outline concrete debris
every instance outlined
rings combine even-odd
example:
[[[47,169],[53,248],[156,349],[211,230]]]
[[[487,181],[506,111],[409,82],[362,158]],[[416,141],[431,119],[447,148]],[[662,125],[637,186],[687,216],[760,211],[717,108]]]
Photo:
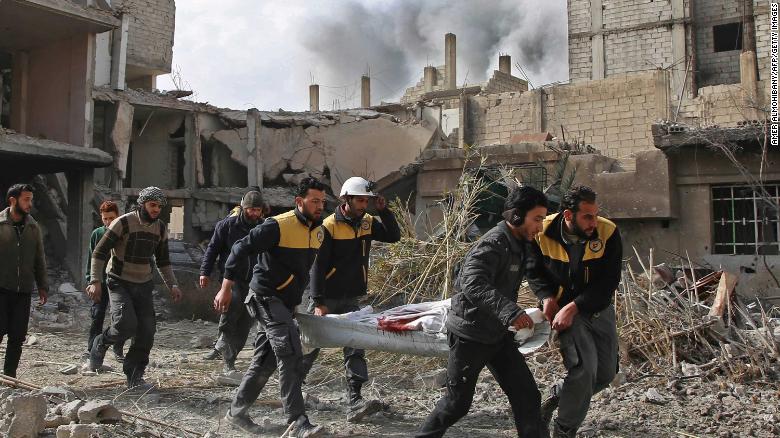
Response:
[[[72,422],[68,417],[60,415],[52,415],[50,414],[45,417],[44,421],[46,429],[52,428],[56,428],[60,426],[69,424]]]
[[[192,348],[208,348],[213,346],[215,341],[215,337],[211,335],[197,335],[192,338],[191,343]]]
[[[79,409],[84,406],[86,402],[82,400],[78,399],[70,402],[59,405],[54,412],[66,417],[71,421],[77,421]]]
[[[69,402],[77,400],[75,393],[65,388],[57,386],[46,386],[35,392],[35,394],[39,394],[44,396],[50,399],[54,399],[58,402]]]
[[[73,284],[69,282],[66,282],[59,285],[58,292],[61,294],[75,294],[80,295],[84,293],[84,292],[78,290]]]
[[[239,371],[235,370],[225,373],[220,373],[215,375],[214,378],[215,382],[221,385],[228,386],[232,386],[236,387],[240,385],[243,378],[243,374]]]
[[[70,424],[57,427],[56,438],[93,438],[100,437],[104,430],[102,426],[94,424]]]
[[[446,385],[447,377],[447,369],[442,368],[419,376],[415,379],[421,382],[424,386],[426,388],[436,389],[444,387]]]
[[[649,388],[645,395],[645,401],[652,404],[663,405],[667,404],[669,401],[655,388]]]
[[[40,395],[27,394],[10,390],[10,395],[6,397],[0,397],[0,436],[6,436],[10,438],[35,438],[45,427],[45,419],[47,412],[47,401],[45,397]]]
[[[108,400],[93,400],[85,403],[78,411],[78,418],[80,423],[117,423],[121,421],[122,416],[118,409],[113,406]]]
[[[68,365],[61,368],[58,371],[58,372],[65,375],[73,375],[78,373],[79,369],[80,368],[74,365]]]
[[[31,346],[37,344],[38,340],[37,336],[33,335],[31,335],[27,337],[26,345],[29,346]]]

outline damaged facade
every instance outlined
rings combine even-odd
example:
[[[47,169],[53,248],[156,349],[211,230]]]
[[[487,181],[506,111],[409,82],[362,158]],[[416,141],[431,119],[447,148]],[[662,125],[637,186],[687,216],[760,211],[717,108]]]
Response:
[[[754,119],[762,123],[768,99],[769,9],[767,3],[725,0],[653,2],[649,3],[569,1],[569,83],[530,89],[527,82],[512,75],[511,57],[503,54],[488,82],[476,85],[457,85],[456,36],[445,35],[444,66],[425,66],[420,82],[407,89],[399,103],[372,104],[370,77],[361,78],[361,109],[319,112],[319,86],[310,85],[310,112],[231,110],[185,100],[188,90],[157,91],[155,76],[171,71],[175,7],[173,0],[111,2],[110,8],[86,7],[71,1],[0,0],[0,69],[4,83],[0,125],[15,132],[2,136],[3,185],[36,177],[42,190],[37,204],[51,244],[66,259],[75,278],[80,278],[89,234],[97,219],[96,206],[109,197],[130,206],[141,188],[153,184],[165,190],[171,201],[164,215],[174,236],[193,243],[208,238],[215,222],[224,217],[249,187],[259,187],[275,211],[292,207],[292,186],[309,173],[327,181],[335,194],[348,176],[357,175],[380,181],[380,190],[411,200],[420,237],[429,234],[440,216],[438,201],[453,184],[474,150],[487,155],[489,166],[510,166],[519,180],[545,187],[554,184],[554,169],[565,158],[565,175],[573,175],[575,183],[589,183],[600,193],[604,214],[618,221],[625,234],[625,254],[633,254],[632,246],[653,247],[659,262],[683,253],[735,271],[760,272],[759,259],[774,267],[778,259],[777,211],[762,219],[776,226],[761,228],[761,258],[747,253],[746,231],[730,235],[741,242],[720,242],[725,234],[716,227],[721,189],[744,186],[745,180],[727,159],[702,143],[677,150],[662,146],[685,124],[692,131],[714,126],[752,131]],[[20,157],[19,152],[47,151],[35,167],[6,165],[5,157]],[[755,169],[755,144],[739,153]],[[776,187],[780,174],[763,172],[767,187]],[[739,36],[733,48],[723,43],[736,27]],[[769,153],[764,168],[771,169],[778,157]],[[701,158],[706,151],[709,161],[706,178]],[[67,76],[53,78],[50,71],[67,71]],[[66,45],[72,55],[64,60],[60,54]],[[8,173],[6,169],[26,169],[29,174]],[[60,150],[64,159],[51,159],[53,150]],[[687,245],[692,234],[701,245]],[[43,27],[60,32],[36,32]]]
[[[381,179],[380,189],[414,200],[409,207],[417,215],[417,234],[429,234],[441,216],[440,199],[457,181],[463,167],[478,167],[479,159],[467,158],[474,150],[487,157],[487,165],[509,167],[517,179],[546,188],[554,184],[552,169],[563,159],[574,184],[590,184],[599,194],[603,213],[620,224],[627,258],[634,256],[633,246],[641,251],[654,248],[655,261],[679,265],[682,257],[741,274],[740,288],[754,295],[780,285],[771,273],[780,264],[780,232],[777,207],[780,176],[774,170],[780,158],[778,151],[768,151],[762,160],[769,96],[769,3],[726,0],[651,2],[639,4],[629,1],[606,2],[573,0],[568,3],[570,83],[496,93],[486,87],[455,88],[448,97],[438,90],[420,91],[427,84],[437,84],[455,69],[426,67],[423,82],[408,90],[401,101],[425,108],[438,106],[449,110],[449,118],[459,120],[454,138],[459,150],[427,150],[417,162]],[[750,185],[744,174],[762,175],[768,203]],[[448,37],[445,44],[445,59],[455,44]]]
[[[47,244],[68,266],[74,279],[81,279],[90,232],[97,223],[97,207],[104,199],[116,200],[126,211],[144,186],[162,187],[171,201],[161,217],[170,223],[171,236],[195,243],[208,239],[215,223],[238,204],[247,187],[259,187],[275,212],[293,207],[292,186],[309,174],[322,178],[337,192],[345,179],[355,174],[376,179],[415,159],[425,149],[445,140],[437,125],[421,121],[401,111],[401,117],[369,109],[301,113],[222,109],[182,99],[192,93],[184,90],[156,91],[156,75],[171,72],[175,9],[174,0],[100,2],[101,6],[64,0],[30,1],[4,0],[0,2],[0,69],[3,73],[2,127],[14,130],[2,135],[3,173],[1,190],[18,181],[39,181],[35,213],[47,227]],[[53,159],[32,161],[36,151]],[[190,260],[185,252],[173,258]],[[61,77],[53,76],[51,71],[65,71]],[[12,166],[23,159],[24,166]]]

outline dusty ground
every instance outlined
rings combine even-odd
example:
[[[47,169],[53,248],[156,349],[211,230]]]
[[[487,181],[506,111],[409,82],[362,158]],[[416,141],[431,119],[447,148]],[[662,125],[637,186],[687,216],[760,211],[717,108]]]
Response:
[[[193,338],[216,336],[216,323],[197,320],[171,321],[167,311],[159,315],[156,340],[146,378],[160,385],[159,393],[152,395],[126,392],[124,375],[109,350],[106,362],[115,370],[95,376],[62,374],[58,371],[66,365],[82,365],[89,321],[88,304],[82,292],[57,284],[49,305],[34,312],[28,340],[35,339],[24,350],[18,378],[42,386],[66,386],[84,399],[112,399],[120,409],[152,418],[196,433],[139,422],[108,426],[108,436],[187,436],[233,437],[248,436],[222,422],[235,389],[217,385],[212,377],[221,369],[221,362],[201,359],[210,349],[194,347]],[[580,436],[629,437],[779,436],[780,384],[771,378],[738,385],[716,379],[686,378],[675,380],[624,365],[626,380],[622,385],[609,388],[595,397]],[[428,377],[445,366],[444,360],[393,355],[384,353],[369,353],[369,368],[373,377],[364,389],[364,395],[382,400],[390,408],[369,418],[364,424],[354,425],[345,421],[340,350],[323,352],[303,389],[309,394],[309,416],[315,424],[324,424],[333,437],[411,437],[443,392]],[[468,438],[516,436],[508,404],[495,381],[486,370],[480,379],[471,412],[451,429],[447,436]],[[266,436],[278,438],[285,430],[277,383],[273,377],[250,413],[255,420],[268,426]],[[537,355],[528,361],[543,393],[560,371],[558,355],[552,352]],[[249,361],[252,349],[245,349],[239,357],[238,368],[244,371]],[[646,396],[648,389],[655,389],[663,399],[650,404]],[[165,309],[165,295],[157,294],[158,308]],[[50,278],[62,277],[63,273],[51,272]],[[775,364],[774,376],[780,374],[780,365]]]

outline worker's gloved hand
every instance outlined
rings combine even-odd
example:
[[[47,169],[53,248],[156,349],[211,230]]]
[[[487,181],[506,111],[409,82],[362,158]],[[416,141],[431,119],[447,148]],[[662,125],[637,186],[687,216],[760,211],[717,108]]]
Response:
[[[230,305],[232,298],[232,294],[230,288],[226,288],[222,287],[215,297],[214,302],[214,308],[217,312],[222,313],[226,313]]]
[[[324,316],[328,314],[329,312],[327,306],[323,305],[316,305],[314,309],[314,315],[317,316]]]
[[[102,293],[102,286],[98,281],[89,285],[86,290],[88,296],[92,299],[95,304],[101,301]]]
[[[183,294],[179,287],[177,286],[173,286],[170,290],[173,302],[176,303],[180,302],[182,300]]]
[[[199,278],[199,284],[200,288],[207,288],[209,284],[209,277],[202,275]]]

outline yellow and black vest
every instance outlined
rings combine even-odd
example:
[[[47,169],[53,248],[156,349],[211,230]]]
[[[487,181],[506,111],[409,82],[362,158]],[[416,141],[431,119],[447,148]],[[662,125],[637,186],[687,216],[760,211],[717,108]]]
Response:
[[[558,213],[545,218],[542,232],[537,235],[536,241],[543,259],[538,269],[528,272],[529,285],[539,298],[555,297],[561,307],[573,301],[577,303],[579,311],[592,314],[603,310],[611,301],[619,282],[622,268],[622,243],[617,226],[611,221],[599,216],[596,231],[584,244],[584,251],[581,260],[572,267],[566,245],[561,234],[563,215]]]
[[[296,209],[270,218],[251,230],[248,236],[236,242],[225,265],[225,278],[233,280],[239,265],[236,261],[241,257],[258,254],[258,261],[254,269],[250,287],[257,295],[277,296],[290,308],[300,303],[302,295],[309,282],[309,271],[323,240],[323,232],[321,222],[309,223],[303,214]]]
[[[324,237],[320,251],[312,271],[311,295],[315,302],[324,298],[331,299],[352,298],[365,295],[367,291],[368,272],[370,251],[373,240],[391,243],[400,241],[400,230],[393,214],[387,208],[378,214],[381,221],[369,214],[365,214],[359,219],[350,220],[344,214],[340,206],[335,213],[327,217],[323,222]]]

